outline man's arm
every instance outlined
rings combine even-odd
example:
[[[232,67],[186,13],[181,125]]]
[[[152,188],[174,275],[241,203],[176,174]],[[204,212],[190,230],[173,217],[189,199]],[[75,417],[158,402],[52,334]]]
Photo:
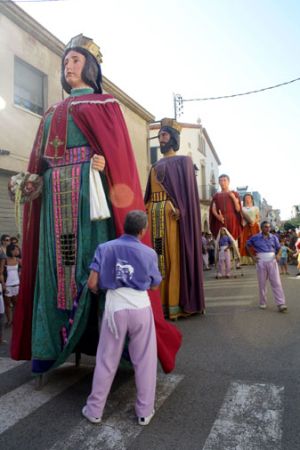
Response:
[[[252,259],[255,262],[253,263],[257,263],[258,261],[258,257],[253,254],[253,247],[251,246],[247,243],[246,243],[245,247],[248,254]]]
[[[224,221],[224,215],[223,217],[222,213],[220,209],[218,213],[217,210],[215,202],[213,202],[212,205],[212,214],[222,223],[224,223],[225,219]]]
[[[159,287],[162,280],[162,277],[158,267],[158,257],[154,250],[153,251],[153,258],[151,262],[150,274],[151,282],[150,290],[157,290]]]
[[[91,270],[87,283],[88,287],[92,292],[96,294],[98,292],[99,288],[99,273],[94,271],[95,270]]]
[[[234,207],[236,211],[236,212],[240,212],[241,211],[241,207],[239,199],[237,198],[233,191],[230,191],[229,195],[232,201],[233,201]]]

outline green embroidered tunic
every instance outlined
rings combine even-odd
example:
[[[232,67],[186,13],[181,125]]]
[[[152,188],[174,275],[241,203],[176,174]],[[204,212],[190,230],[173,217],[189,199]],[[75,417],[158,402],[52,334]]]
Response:
[[[90,222],[89,191],[89,161],[80,162],[80,172],[77,225],[75,235],[76,243],[75,262],[72,268],[72,262],[63,260],[62,264],[65,277],[65,288],[69,302],[67,309],[58,308],[58,284],[60,280],[60,266],[57,266],[58,239],[57,230],[57,216],[55,212],[54,203],[53,171],[56,170],[60,178],[67,173],[69,178],[72,162],[60,167],[56,166],[54,161],[50,167],[48,166],[43,175],[43,192],[41,212],[38,265],[35,289],[32,328],[32,349],[33,371],[39,373],[59,365],[64,362],[79,342],[87,326],[91,304],[91,295],[87,288],[86,283],[89,273],[89,265],[92,260],[97,245],[115,238],[113,219]],[[88,146],[87,140],[75,124],[69,114],[67,125],[67,149]],[[68,292],[72,269],[75,275],[77,299]],[[71,91],[71,96],[76,96],[93,93],[93,89],[77,89]],[[51,115],[46,119],[44,138],[45,145],[51,121]],[[90,348],[87,353],[92,354],[95,350],[97,342],[89,342]],[[105,176],[101,174],[102,182],[107,193],[107,187]],[[101,310],[104,305],[104,295],[100,296]],[[72,193],[70,193],[69,202],[72,207]],[[65,220],[74,220],[68,215]],[[66,338],[63,330],[69,334]]]

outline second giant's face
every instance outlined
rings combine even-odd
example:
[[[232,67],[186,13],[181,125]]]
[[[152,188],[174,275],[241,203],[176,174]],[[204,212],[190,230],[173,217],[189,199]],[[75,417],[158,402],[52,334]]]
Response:
[[[165,131],[161,131],[158,136],[159,141],[160,145],[163,145],[169,142],[170,138],[171,137],[169,133]]]
[[[86,58],[82,54],[72,50],[68,52],[64,60],[64,75],[67,82],[72,88],[80,88],[84,84],[81,77],[83,68],[84,68]]]
[[[170,141],[171,137],[171,135],[167,132],[165,131],[161,131],[158,136],[158,138],[160,145],[161,152],[164,153],[164,148],[166,144]]]

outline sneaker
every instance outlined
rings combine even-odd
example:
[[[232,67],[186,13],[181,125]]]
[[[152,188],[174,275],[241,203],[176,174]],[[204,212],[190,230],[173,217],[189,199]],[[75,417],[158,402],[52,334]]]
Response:
[[[93,417],[88,415],[87,412],[87,406],[84,406],[82,410],[82,415],[89,421],[94,424],[97,424],[101,422],[101,417],[99,418]]]
[[[266,304],[260,304],[259,307],[261,309],[266,309],[267,305],[266,307]]]
[[[283,312],[287,311],[287,306],[283,304],[278,306],[278,310],[279,312]]]
[[[138,424],[144,426],[148,425],[153,417],[155,413],[155,410],[153,410],[151,414],[149,416],[145,417],[138,417]]]

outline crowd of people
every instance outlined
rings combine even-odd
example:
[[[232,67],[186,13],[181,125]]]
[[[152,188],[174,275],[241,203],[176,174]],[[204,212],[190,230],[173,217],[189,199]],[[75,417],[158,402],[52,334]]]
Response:
[[[227,259],[230,258],[230,264],[227,262],[227,272],[226,272],[224,263],[226,254],[221,248],[220,239],[214,239],[211,232],[202,232],[202,246],[203,268],[204,271],[216,269],[218,278],[226,277],[230,279],[231,273],[229,269],[233,264],[233,239],[228,238],[228,245],[226,249],[229,253]],[[290,275],[288,265],[297,265],[298,270],[295,276],[300,278],[300,232],[295,229],[291,229],[286,231],[271,229],[270,233],[278,238],[280,245],[280,249],[278,253],[278,263],[281,275]],[[260,222],[256,222],[251,231],[245,227],[238,241],[238,247],[242,266],[251,265],[255,264],[246,247],[246,243],[253,235],[258,234],[261,230]],[[220,237],[227,233],[225,226],[223,229],[221,227]],[[221,243],[225,240],[222,238]]]

